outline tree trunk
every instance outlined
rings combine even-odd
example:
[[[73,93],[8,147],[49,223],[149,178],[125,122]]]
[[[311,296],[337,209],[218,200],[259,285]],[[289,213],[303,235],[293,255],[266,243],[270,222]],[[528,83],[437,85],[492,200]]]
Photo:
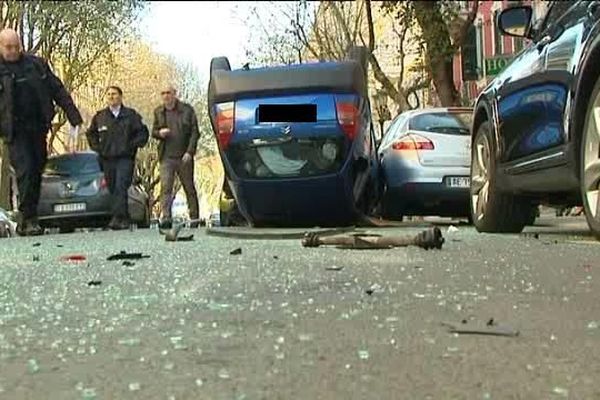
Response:
[[[459,94],[454,84],[453,75],[453,59],[456,50],[452,43],[449,30],[441,11],[439,1],[416,1],[412,3],[414,8],[416,18],[421,28],[426,47],[427,59],[430,71],[440,102],[443,107],[455,106],[460,105],[460,99]]]

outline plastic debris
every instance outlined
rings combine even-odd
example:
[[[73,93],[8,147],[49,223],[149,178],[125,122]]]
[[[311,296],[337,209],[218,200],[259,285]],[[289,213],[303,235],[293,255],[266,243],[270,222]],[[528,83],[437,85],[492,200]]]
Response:
[[[36,360],[34,359],[29,359],[27,363],[27,369],[29,373],[34,374],[38,372],[40,368]]]
[[[134,266],[135,266],[135,263],[127,260],[126,260],[124,261],[123,261],[122,265],[125,266],[129,267]]]
[[[330,271],[340,271],[345,267],[341,266],[332,266],[330,267],[326,267],[325,270]]]
[[[230,253],[230,255],[241,255],[242,253],[242,249],[240,248],[239,248],[232,250]]]
[[[359,350],[358,353],[360,359],[365,360],[369,359],[370,355],[368,351],[366,350]]]
[[[39,242],[37,242],[32,245],[33,247],[37,247],[41,246],[41,243]]]
[[[121,260],[137,260],[145,258],[150,258],[150,256],[146,255],[141,254],[143,253],[128,253],[125,251],[121,251],[120,253],[112,255],[107,258],[108,261]]]
[[[85,262],[87,259],[85,255],[78,254],[74,254],[72,255],[68,255],[61,257],[61,261],[66,262]]]
[[[552,392],[555,394],[562,396],[567,397],[569,392],[568,391],[567,389],[560,387],[554,387]]]
[[[460,334],[481,335],[515,337],[519,336],[520,332],[509,327],[498,325],[492,318],[483,326],[467,322],[466,320],[462,320],[460,324],[455,324],[444,322],[441,325],[448,328],[450,333]]]
[[[591,330],[594,329],[598,329],[599,325],[598,322],[594,321],[592,321],[588,323],[587,328]]]
[[[142,388],[141,387],[140,383],[136,382],[133,382],[128,385],[130,391],[138,391]]]
[[[102,283],[102,281],[98,280],[93,280],[88,282],[88,286],[100,286]]]
[[[459,232],[459,230],[456,226],[452,225],[448,227],[447,233],[449,234]]]

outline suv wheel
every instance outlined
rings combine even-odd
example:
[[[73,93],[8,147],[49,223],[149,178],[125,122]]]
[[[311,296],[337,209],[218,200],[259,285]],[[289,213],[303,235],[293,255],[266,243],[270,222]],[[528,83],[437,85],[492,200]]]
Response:
[[[600,163],[600,79],[598,79],[592,92],[586,112],[585,121],[580,150],[580,184],[585,215],[589,226],[596,238],[600,239],[600,209],[599,205]]]
[[[527,223],[530,215],[531,204],[519,197],[500,192],[497,187],[495,174],[496,168],[496,145],[490,123],[486,120],[477,130],[472,150],[470,199],[472,220],[478,232],[501,233],[520,233]]]

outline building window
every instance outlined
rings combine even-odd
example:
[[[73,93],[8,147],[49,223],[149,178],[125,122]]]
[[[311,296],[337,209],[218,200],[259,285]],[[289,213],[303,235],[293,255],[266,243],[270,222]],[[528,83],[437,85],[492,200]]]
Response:
[[[498,19],[501,11],[496,9],[493,14],[493,26],[492,24],[494,35],[494,49],[495,55],[502,55],[504,52],[504,44],[503,46],[504,38],[499,27]]]
[[[483,25],[481,21],[478,21],[476,27],[476,43],[477,65],[479,73],[479,78],[483,77],[485,76],[484,65],[485,48],[484,43],[484,36]]]
[[[519,52],[523,49],[524,45],[524,39],[519,37],[514,37],[513,40],[514,53],[518,53]]]

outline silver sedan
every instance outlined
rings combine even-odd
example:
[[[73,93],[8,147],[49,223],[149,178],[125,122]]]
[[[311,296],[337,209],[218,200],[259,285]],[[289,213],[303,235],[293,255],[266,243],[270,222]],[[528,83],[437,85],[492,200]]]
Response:
[[[384,135],[378,150],[384,182],[384,195],[381,208],[385,217],[401,220],[404,215],[432,215],[446,217],[469,217],[470,156],[470,130],[472,114],[472,108],[431,108],[410,111],[400,114],[394,119]]]

